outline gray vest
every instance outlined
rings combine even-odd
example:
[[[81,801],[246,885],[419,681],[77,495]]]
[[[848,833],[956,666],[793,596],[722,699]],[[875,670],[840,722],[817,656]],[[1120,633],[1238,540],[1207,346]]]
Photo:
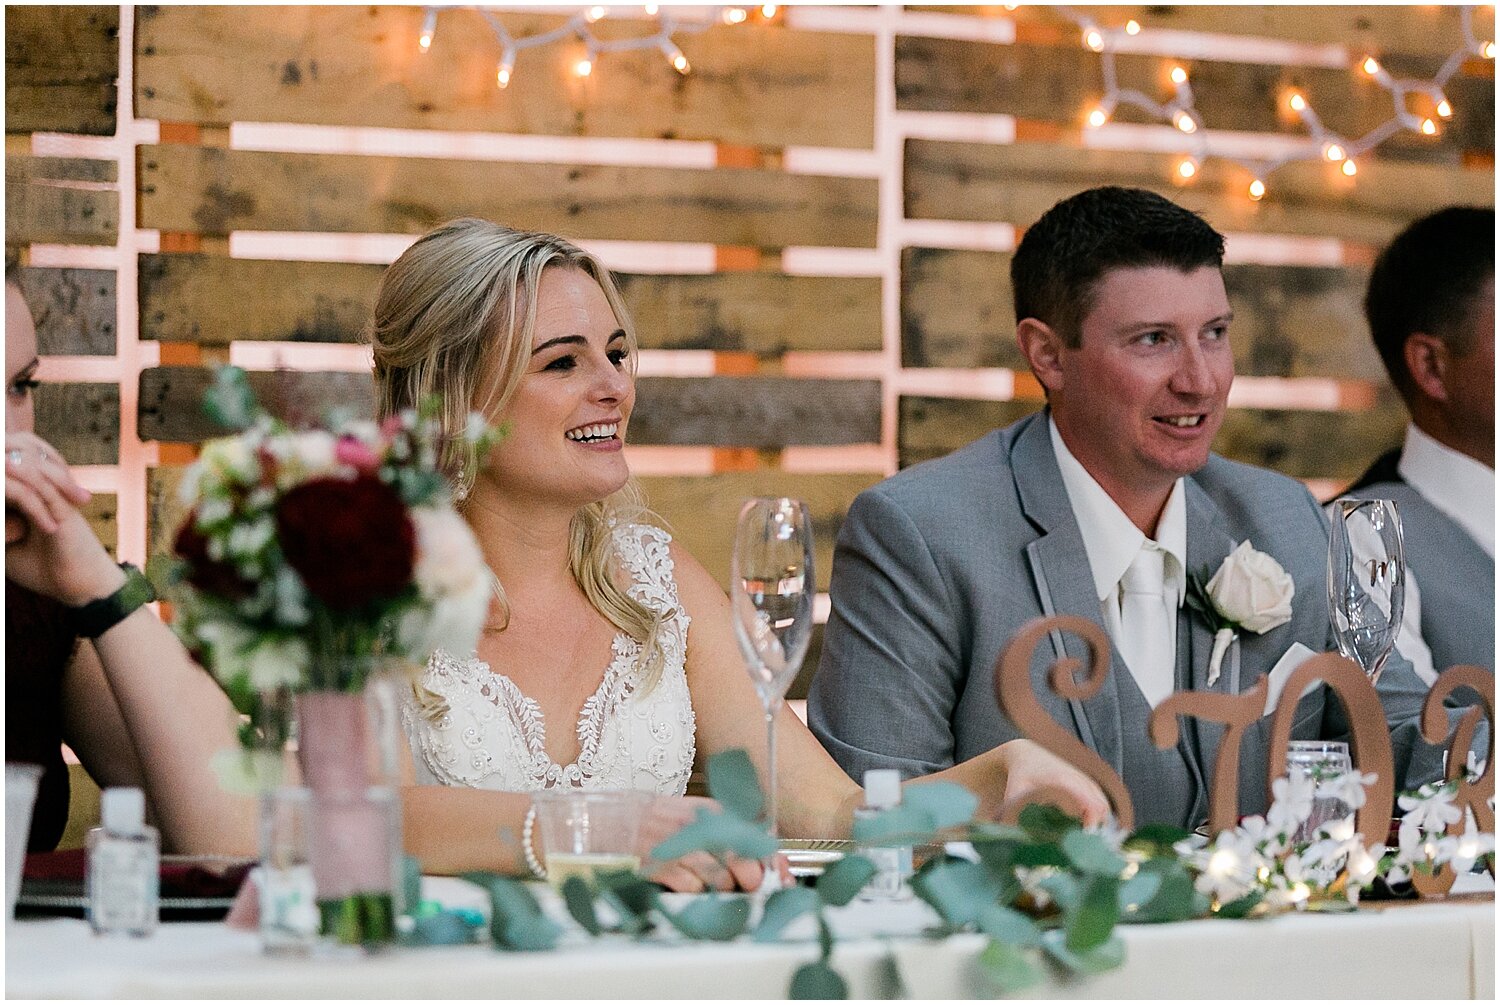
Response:
[[[1122,730],[1121,739],[1124,764],[1131,766],[1124,779],[1136,811],[1136,826],[1154,823],[1170,824],[1191,829],[1207,817],[1200,771],[1189,740],[1189,728],[1185,728],[1176,745],[1163,751],[1150,741],[1146,727],[1152,710],[1131,673],[1116,662],[1116,669],[1105,686],[1115,688],[1122,722],[1132,725]]]
[[[1386,498],[1395,500],[1400,512],[1407,563],[1418,581],[1422,601],[1421,632],[1432,653],[1434,667],[1439,673],[1455,665],[1475,665],[1495,670],[1495,562],[1460,526],[1425,499],[1416,489],[1403,482],[1380,482],[1349,493],[1360,498]]]

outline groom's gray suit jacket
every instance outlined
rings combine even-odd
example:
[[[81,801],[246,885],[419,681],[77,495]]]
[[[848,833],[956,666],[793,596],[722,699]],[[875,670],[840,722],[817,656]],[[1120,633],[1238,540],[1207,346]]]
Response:
[[[857,781],[869,767],[897,768],[908,778],[959,763],[1021,735],[996,705],[992,670],[1003,647],[1031,618],[1067,613],[1103,623],[1085,548],[1055,457],[1044,412],[994,432],[946,457],[905,470],[858,496],[841,528],[834,562],[831,613],[809,703],[809,724],[822,743]],[[1176,688],[1241,693],[1272,669],[1295,641],[1317,653],[1333,650],[1326,598],[1327,517],[1300,482],[1212,455],[1206,466],[1186,480],[1188,572],[1209,575],[1243,539],[1275,558],[1295,580],[1292,621],[1263,635],[1241,632],[1212,688],[1206,681],[1213,634],[1203,619],[1184,607],[1178,622]],[[1144,738],[1148,707],[1116,650],[1106,686],[1089,701],[1065,701],[1044,684],[1058,645],[1076,659],[1087,657],[1082,639],[1053,634],[1032,659],[1033,688],[1052,717],[1104,758],[1128,784],[1139,822],[1195,823],[1206,816],[1205,780],[1211,776],[1223,727],[1203,722],[1187,726],[1170,773]],[[1399,654],[1393,654],[1378,686],[1392,729],[1398,787],[1437,776],[1441,754],[1418,740],[1417,719],[1426,688]],[[1244,734],[1239,792],[1241,813],[1264,812],[1270,717],[1264,717]],[[1342,707],[1321,687],[1301,700],[1292,736],[1335,738],[1348,734]]]

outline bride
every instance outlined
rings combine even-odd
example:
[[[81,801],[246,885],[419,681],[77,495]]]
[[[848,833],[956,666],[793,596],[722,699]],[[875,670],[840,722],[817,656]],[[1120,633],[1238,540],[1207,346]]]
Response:
[[[380,287],[372,334],[380,414],[388,415],[437,395],[447,430],[457,434],[473,409],[502,424],[507,435],[486,457],[464,456],[457,435],[443,463],[497,582],[490,623],[475,653],[437,653],[402,710],[417,784],[404,792],[406,843],[430,873],[485,868],[534,873],[538,850],[520,847],[532,832],[530,792],[553,788],[642,790],[658,794],[642,827],[641,858],[710,801],[684,795],[691,772],[717,751],[743,747],[765,777],[764,716],[733,638],[727,597],[708,572],[649,519],[622,452],[634,403],[635,331],[610,274],[594,257],[560,238],[463,218],[424,235],[389,268]],[[778,816],[785,835],[846,837],[861,792],[785,705],[777,728],[784,739]],[[704,853],[653,866],[652,878],[676,890],[755,888],[761,879],[759,862],[734,860],[725,868]],[[941,773],[978,793],[986,809],[996,808],[1007,786],[1003,758],[995,751]]]

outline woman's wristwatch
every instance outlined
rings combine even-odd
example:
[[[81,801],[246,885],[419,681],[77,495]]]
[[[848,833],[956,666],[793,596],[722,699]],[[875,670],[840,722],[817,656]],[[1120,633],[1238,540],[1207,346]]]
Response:
[[[83,605],[70,608],[73,629],[79,637],[96,639],[144,605],[156,599],[156,590],[138,567],[128,563],[120,563],[119,567],[126,575],[126,582],[109,596],[91,601]]]

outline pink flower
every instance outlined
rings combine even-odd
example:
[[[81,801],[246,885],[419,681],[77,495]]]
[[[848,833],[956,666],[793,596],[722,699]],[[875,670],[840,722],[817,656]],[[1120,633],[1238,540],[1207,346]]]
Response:
[[[335,458],[338,463],[350,466],[363,473],[372,473],[379,469],[381,457],[367,444],[355,437],[347,434],[340,437],[335,446]]]

